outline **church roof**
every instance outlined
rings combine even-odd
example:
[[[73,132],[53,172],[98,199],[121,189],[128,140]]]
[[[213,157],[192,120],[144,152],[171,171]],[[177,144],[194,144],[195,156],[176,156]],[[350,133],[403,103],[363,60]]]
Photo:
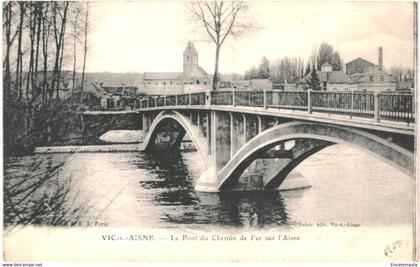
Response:
[[[203,76],[210,80],[210,76],[208,74],[202,67],[198,66],[191,68],[190,70],[185,73],[183,73],[182,77],[179,77],[186,80],[190,78],[195,77]]]
[[[181,76],[184,73],[180,72],[145,72],[144,75],[144,80],[178,80]]]
[[[191,41],[189,41],[184,51],[184,55],[186,53],[191,53],[191,52],[195,54],[199,54],[198,53],[194,45]]]

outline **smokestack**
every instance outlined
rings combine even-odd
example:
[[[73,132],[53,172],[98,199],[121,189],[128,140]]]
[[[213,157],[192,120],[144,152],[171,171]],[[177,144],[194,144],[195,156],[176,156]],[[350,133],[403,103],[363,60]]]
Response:
[[[379,47],[378,52],[378,60],[379,70],[381,70],[382,72],[383,68],[383,48],[381,47]]]

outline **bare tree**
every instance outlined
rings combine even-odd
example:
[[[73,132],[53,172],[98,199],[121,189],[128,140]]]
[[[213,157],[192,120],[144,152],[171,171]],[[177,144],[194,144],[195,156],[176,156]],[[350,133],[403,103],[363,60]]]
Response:
[[[414,72],[413,68],[394,65],[388,69],[388,71],[393,77],[396,82],[400,82],[405,81],[405,82],[412,81],[414,77]]]
[[[85,22],[82,18],[82,3],[78,2],[60,1],[7,1],[2,3],[3,11],[3,76],[4,104],[5,145],[10,153],[15,153],[16,146],[22,151],[45,139],[50,137],[51,128],[54,124],[53,118],[68,103],[64,101],[49,102],[53,97],[55,91],[59,97],[58,90],[61,85],[62,67],[73,65],[74,74],[76,70],[76,59],[67,58],[67,53],[75,55],[78,44],[75,44],[76,39],[83,39],[83,30]],[[69,48],[73,42],[74,52],[69,49],[65,50],[64,45]],[[78,23],[75,27],[71,24],[73,21]],[[44,112],[49,110],[55,110],[49,114]]]
[[[31,87],[32,89],[32,96],[34,96],[33,92],[34,84],[33,85],[34,77],[34,66],[35,46],[34,46],[36,35],[36,16],[37,6],[33,4],[34,5],[29,5],[28,23],[30,42],[30,52],[29,65],[27,74],[26,91],[26,100],[30,99],[29,98],[29,91]]]
[[[3,85],[5,89],[5,97],[7,100],[10,96],[11,90],[11,79],[10,56],[10,52],[13,40],[11,32],[12,18],[12,2],[5,2],[3,8],[4,23],[3,26],[4,30],[3,31],[5,34],[6,46],[6,50],[4,64],[5,75],[4,76]]]
[[[18,37],[17,59],[16,73],[15,88],[15,89],[18,93],[18,99],[21,100],[22,96],[22,59],[23,55],[22,48],[22,43],[23,29],[24,19],[26,7],[26,2],[19,2],[20,11]]]
[[[88,34],[88,28],[89,10],[89,2],[87,2],[86,5],[85,17],[84,42],[84,53],[83,66],[81,83],[80,96],[80,102],[82,102],[83,96],[83,91],[85,75],[86,58],[87,54],[87,50],[88,48],[87,44],[88,38],[87,40]]]
[[[282,83],[286,81],[289,83],[293,83],[298,81],[299,79],[303,77],[304,73],[304,67],[303,60],[299,57],[284,57],[279,60],[275,61],[271,66],[270,71],[270,76],[272,81],[276,83]]]
[[[45,10],[43,10],[42,27],[42,39],[43,61],[43,79],[42,96],[42,100],[44,101],[46,100],[48,95],[47,92],[49,91],[48,78],[47,76],[48,72],[48,49],[49,45],[50,27],[51,25],[48,18],[48,12],[49,14],[51,8],[49,3],[46,3],[45,8]]]
[[[53,72],[52,84],[50,94],[50,98],[52,98],[53,90],[56,89],[56,98],[59,99],[59,85],[61,70],[62,61],[64,46],[64,37],[66,29],[67,14],[69,3],[68,1],[64,1],[62,7],[60,7],[58,2],[53,2],[53,23],[55,42],[56,46],[55,57],[55,62]],[[62,20],[58,21],[58,19],[59,18]]]
[[[74,11],[72,25],[73,23],[73,65],[72,84],[72,94],[74,93],[75,85],[76,74],[77,56],[77,42],[76,42],[78,38],[79,29],[78,25],[79,17],[81,10],[81,9],[77,7],[72,11]]]
[[[33,86],[32,90],[33,94],[33,100],[34,102],[36,97],[39,93],[37,89],[38,83],[38,71],[39,55],[39,51],[41,36],[42,25],[43,15],[43,3],[44,2],[40,1],[36,3],[37,8],[36,9],[36,18],[37,26],[36,35],[35,64],[34,68],[35,78],[33,76],[32,86]]]
[[[220,49],[228,36],[237,37],[243,33],[246,28],[250,26],[250,25],[239,20],[241,14],[247,10],[247,5],[241,1],[226,2],[220,1],[202,2],[196,1],[198,2],[190,2],[186,4],[193,17],[198,21],[216,47],[215,60],[215,66],[213,80],[213,90],[218,90],[218,76]]]

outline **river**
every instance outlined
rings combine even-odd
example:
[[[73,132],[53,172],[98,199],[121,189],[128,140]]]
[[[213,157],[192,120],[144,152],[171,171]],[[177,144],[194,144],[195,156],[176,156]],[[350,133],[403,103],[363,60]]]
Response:
[[[6,226],[27,224],[60,226],[67,225],[78,225],[95,221],[107,226],[120,227],[188,228],[206,230],[221,228],[285,228],[297,222],[307,222],[312,223],[333,221],[374,226],[412,225],[414,213],[414,180],[396,169],[361,151],[341,145],[334,145],[312,156],[295,169],[311,184],[310,188],[290,191],[201,193],[194,191],[194,184],[204,168],[197,152],[168,152],[157,154],[133,153],[104,153],[38,154],[32,156],[4,158],[4,188],[5,194],[4,221]]]

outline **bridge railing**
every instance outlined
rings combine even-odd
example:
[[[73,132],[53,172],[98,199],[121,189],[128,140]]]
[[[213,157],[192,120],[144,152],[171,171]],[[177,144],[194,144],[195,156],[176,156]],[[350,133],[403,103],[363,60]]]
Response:
[[[345,92],[310,92],[311,107],[313,111],[323,112],[331,114],[346,114],[351,116],[360,117],[367,117],[371,118],[374,117],[374,94],[367,93]]]
[[[232,92],[233,91],[213,91],[211,92],[210,93],[211,99],[210,103],[212,104],[210,105],[233,105]]]
[[[134,103],[139,103],[134,105],[134,108],[147,108],[158,107],[171,106],[194,105],[206,105],[206,92],[201,93],[197,93],[185,94],[174,95],[158,96],[142,98],[138,100],[134,101]]]
[[[413,95],[405,94],[385,93],[381,93],[378,98],[379,102],[379,114],[380,118],[384,118],[390,120],[397,121],[401,121],[414,122],[414,116],[415,112],[414,108]]]
[[[147,108],[148,106],[148,99],[140,99],[140,108]]]
[[[191,93],[191,105],[205,105],[206,95],[206,93],[204,92],[200,93]]]
[[[177,95],[177,105],[190,105],[190,94],[179,94],[181,95]]]
[[[308,106],[308,96],[307,92],[298,92],[278,91],[266,92],[267,107],[276,108],[296,110],[306,110]]]
[[[177,105],[177,96],[175,95],[169,95],[165,97],[166,99],[165,106],[173,106]]]
[[[234,90],[230,91],[212,91],[209,93],[211,105],[227,105],[240,106],[259,107],[275,109],[301,110],[305,110],[310,113],[314,112],[347,115],[351,117],[358,117],[373,118],[377,121],[384,119],[402,122],[412,123],[415,119],[414,102],[414,96],[410,94],[389,93],[385,92],[381,93],[365,92],[336,92],[314,91],[310,90],[306,91],[261,91],[239,90]],[[169,106],[200,105],[206,105],[206,92],[197,93],[172,95],[144,98],[139,100],[139,104],[140,108],[147,108]]]
[[[156,98],[156,106],[158,107],[165,106],[165,97],[159,96]]]

